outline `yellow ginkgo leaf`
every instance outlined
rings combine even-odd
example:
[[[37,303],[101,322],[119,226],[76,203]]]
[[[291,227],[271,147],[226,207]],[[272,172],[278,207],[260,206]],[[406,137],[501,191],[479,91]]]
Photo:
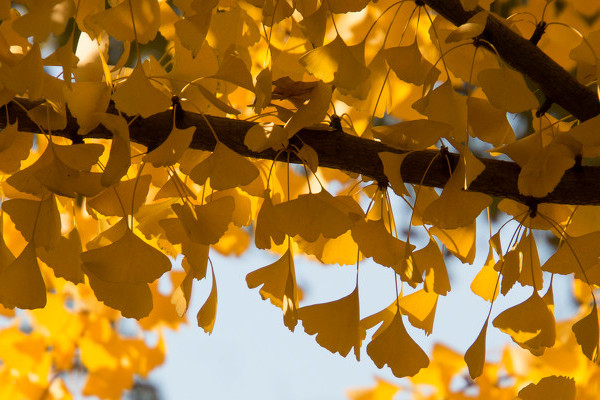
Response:
[[[260,152],[269,148],[276,150],[280,150],[286,148],[288,144],[287,132],[280,126],[272,123],[266,123],[262,124],[258,124],[254,125],[248,130],[244,139],[244,145],[253,151]]]
[[[502,68],[492,68],[481,71],[478,75],[478,82],[492,105],[511,113],[518,113],[539,107],[539,103],[536,97],[529,89],[522,75],[507,67]]]
[[[291,117],[284,126],[288,139],[290,138],[303,128],[322,122],[330,105],[332,93],[332,86],[319,81],[313,89],[311,90],[308,102],[300,106],[296,112]]]
[[[104,30],[112,37],[120,41],[127,41],[131,42],[135,40],[140,43],[146,43],[154,39],[158,31],[160,23],[160,10],[159,3],[153,0],[128,0],[95,14],[89,16],[85,21],[87,25],[99,30]]]
[[[450,283],[446,266],[443,256],[438,245],[435,240],[431,239],[427,246],[412,253],[412,262],[421,275],[425,272],[425,291],[432,292],[442,295],[446,295],[450,290]]]
[[[471,135],[496,146],[501,146],[515,141],[516,137],[511,125],[508,121],[505,111],[491,105],[488,101],[474,97],[467,98],[468,116],[468,123],[471,129]]]
[[[596,231],[591,233],[576,237],[566,235],[563,244],[558,249],[546,262],[541,270],[564,275],[574,273],[581,276],[587,270],[597,264],[600,256],[600,249],[597,245],[600,240],[600,232]]]
[[[293,332],[298,320],[298,290],[296,283],[294,261],[291,249],[288,249],[286,253],[276,262],[267,266],[254,271],[247,275],[246,280],[249,288],[255,288],[262,285],[260,291],[261,297],[265,300],[269,299],[273,305],[282,309],[284,313],[284,324]]]
[[[405,46],[399,46],[386,49],[382,52],[388,64],[400,80],[420,86],[424,83],[426,77],[433,72],[435,78],[440,72],[428,61],[422,57],[416,39],[411,45]]]
[[[472,222],[482,211],[491,204],[492,200],[490,196],[481,193],[464,191],[459,187],[453,186],[449,180],[439,198],[431,203],[424,211],[422,216],[424,224],[430,224],[443,229],[454,229],[466,226]]]
[[[434,226],[430,228],[430,232],[441,240],[448,250],[462,262],[472,264],[474,261],[476,253],[476,224],[474,220],[472,223],[464,227],[453,229],[441,229]]]
[[[535,289],[532,295],[525,301],[504,311],[493,320],[493,325],[511,336],[514,342],[520,346],[528,350],[535,355],[542,355],[545,349],[554,345],[556,334],[555,320],[554,316]]]
[[[383,220],[365,220],[363,219],[356,222],[352,228],[352,236],[361,252],[367,257],[372,257],[374,261],[382,265],[394,268],[403,260],[407,259],[414,246],[406,243],[390,234],[385,227]]]
[[[282,244],[285,238],[285,234],[277,227],[275,214],[273,212],[273,204],[269,192],[266,190],[264,200],[256,219],[255,238],[255,244],[257,248],[263,249],[267,249],[271,248],[271,240],[278,245]]]
[[[171,299],[171,303],[175,306],[176,313],[181,317],[187,312],[190,302],[191,295],[192,291],[192,285],[194,278],[193,274],[186,273],[184,278],[179,285],[176,286],[172,293]],[[184,262],[181,263],[184,265]]]
[[[396,194],[400,196],[409,195],[409,194],[404,184],[401,173],[401,165],[408,153],[402,153],[402,154],[387,152],[380,152],[378,155],[382,162],[385,174],[387,177],[392,188]]]
[[[182,156],[184,151],[189,147],[196,129],[195,127],[189,127],[185,129],[179,129],[173,125],[172,131],[164,142],[144,156],[142,160],[145,162],[150,163],[155,167],[165,167],[174,165]]]
[[[175,22],[174,27],[178,38],[183,46],[192,52],[193,58],[197,56],[205,41],[206,36],[208,32],[213,9],[219,3],[216,1],[203,1],[201,2],[193,2],[200,5],[194,8],[194,13],[193,15],[191,9],[186,17]]]
[[[361,389],[351,390],[345,391],[350,400],[392,400],[395,396],[401,389],[400,387],[390,382],[384,380],[378,377],[375,377],[376,383],[374,387],[366,389]]]
[[[4,267],[0,272],[0,302],[6,307],[11,309],[15,307],[26,309],[43,308],[46,304],[46,287],[41,273],[38,264],[34,242],[30,242],[16,259],[10,264]]]
[[[574,324],[572,328],[578,343],[581,347],[583,352],[592,362],[596,362],[598,360],[599,350],[599,328],[598,313],[596,304],[594,303],[589,314]]]
[[[526,196],[543,197],[552,191],[558,184],[562,178],[566,170],[570,169],[575,163],[576,154],[568,147],[558,143],[553,142],[531,155],[526,164],[522,166],[518,180],[518,188],[520,193]]]
[[[112,98],[114,100],[116,108],[126,114],[131,116],[140,115],[145,118],[147,118],[154,114],[167,110],[172,104],[170,94],[154,85],[148,78],[145,73],[141,63],[138,63],[124,83],[116,88]]]
[[[400,149],[409,150],[423,150],[435,144],[440,138],[444,137],[449,138],[449,133],[453,130],[450,125],[440,122],[432,121],[424,119],[419,120],[405,121],[391,125],[373,127],[373,133],[374,137],[389,145]]]
[[[576,396],[576,383],[574,379],[570,377],[552,375],[543,378],[536,384],[531,383],[519,391],[518,396],[518,400],[543,400],[550,399],[575,400]]]
[[[214,270],[212,270],[212,285],[210,293],[207,299],[204,304],[199,311],[197,315],[197,322],[199,327],[203,328],[204,331],[210,335],[212,332],[216,320],[217,306],[217,286],[215,277]]]
[[[111,93],[110,88],[105,82],[71,82],[71,89],[64,88],[64,95],[70,112],[77,120],[79,126],[78,135],[86,135],[100,123],[100,113],[104,113],[108,107]]]
[[[201,206],[194,206],[193,211],[188,203],[183,205],[179,204],[173,204],[172,207],[179,218],[190,240],[197,243],[207,245],[216,244],[226,231],[229,224],[232,220],[232,215],[235,206],[234,199],[230,196],[219,198]]]
[[[80,256],[82,252],[82,245],[80,236],[78,231],[74,228],[67,237],[61,236],[58,241],[57,245],[52,249],[48,251],[41,247],[37,249],[37,254],[40,259],[52,269],[57,277],[61,277],[75,284],[84,283],[84,275],[81,266],[81,261]]]
[[[134,214],[145,201],[147,196],[151,180],[151,175],[141,175],[139,179],[135,178],[119,182],[114,186],[108,188],[97,196],[88,200],[85,205],[105,216],[121,216]]]
[[[314,194],[304,194],[295,199],[275,205],[272,209],[272,221],[278,230],[292,236],[298,235],[310,242],[314,242],[321,235],[327,238],[335,238],[348,230],[352,224],[347,214],[342,211],[344,205],[326,191],[322,190],[321,192]]]
[[[402,315],[398,311],[390,324],[386,327],[380,328],[374,335],[373,339],[367,346],[367,352],[378,368],[382,368],[386,363],[391,369],[393,374],[397,377],[413,376],[420,370],[429,365],[429,359],[426,354],[409,335],[404,326],[402,319]]]
[[[212,154],[206,159],[197,165],[190,171],[189,176],[193,181],[200,185],[204,185],[207,179],[210,177],[210,186],[216,190],[223,190],[248,184],[258,177],[259,171],[254,164],[244,157],[240,155],[223,144],[218,141]]]
[[[487,301],[492,301],[496,299],[499,291],[497,287],[499,278],[498,273],[494,269],[494,265],[495,263],[491,246],[487,258],[483,266],[471,283],[470,287],[474,294],[475,294]]]
[[[356,287],[353,292],[347,296],[335,301],[303,307],[298,310],[298,317],[302,322],[305,332],[310,335],[316,334],[316,342],[333,353],[337,352],[345,358],[353,347],[356,360],[360,360],[360,349],[362,341],[366,334],[360,323],[358,287]]]
[[[161,188],[154,197],[154,200],[157,200],[165,198],[175,198],[180,199],[186,198],[195,200],[196,196],[190,187],[186,183],[176,176],[172,176]]]
[[[51,249],[56,246],[61,236],[61,225],[60,214],[54,196],[50,196],[42,201],[37,201],[25,199],[13,199],[2,201],[2,210],[8,214],[15,225],[16,229],[22,234],[26,241],[34,243],[35,247],[43,246],[47,249]]]
[[[517,247],[519,251],[523,253],[522,257],[523,261],[518,278],[518,282],[523,286],[531,286],[535,288],[535,290],[541,290],[543,286],[543,274],[540,265],[539,256],[535,239],[532,232],[530,231],[522,237]]]
[[[216,74],[209,77],[216,79],[225,80],[248,90],[254,91],[254,86],[252,80],[252,76],[245,63],[239,56],[229,51],[224,57]]]
[[[310,146],[305,143],[297,154],[300,159],[308,166],[313,173],[316,173],[319,165],[318,156],[317,152]]]
[[[357,262],[356,242],[352,238],[351,231],[348,231],[335,238],[326,238],[321,235],[315,242],[309,242],[303,239],[299,236],[294,237],[294,241],[303,252],[315,256],[321,263],[326,264],[353,265]],[[358,255],[358,260],[362,260],[362,255]]]
[[[103,280],[95,276],[92,272],[88,271],[84,263],[82,267],[89,280],[89,283],[98,300],[101,301],[108,306],[120,311],[124,317],[140,319],[148,315],[153,308],[152,293],[147,283],[131,283],[125,282],[121,283],[109,282]]]
[[[359,84],[368,78],[370,72],[365,65],[364,58],[364,45],[358,46],[363,50],[363,54],[360,54],[349,47],[345,44],[342,38],[338,35],[333,41],[324,46],[313,49],[300,58],[299,62],[305,66],[306,70],[317,78],[327,83],[331,83],[339,88],[349,90],[355,89]]]
[[[427,116],[430,120],[444,123],[452,127],[452,136],[460,142],[466,142],[467,123],[465,117],[467,113],[466,97],[462,96],[455,92],[450,81],[449,80],[437,87],[411,106],[423,115]]]
[[[271,103],[272,91],[272,74],[271,69],[265,68],[256,76],[255,95],[256,96],[254,105],[254,109],[256,114],[260,114],[263,108],[267,107]]]
[[[0,171],[4,173],[11,173],[16,172],[20,169],[21,162],[27,158],[31,149],[33,141],[33,134],[18,131],[18,123],[10,124],[9,122],[0,133]]]
[[[105,186],[110,186],[120,180],[126,173],[131,163],[130,142],[129,128],[126,120],[121,115],[103,114],[100,119],[102,124],[113,133],[113,138],[108,161],[103,173],[101,182]]]
[[[401,309],[408,316],[410,324],[424,331],[426,335],[430,335],[432,331],[438,299],[438,294],[432,291],[426,291],[424,288],[411,294],[404,296],[399,299],[399,305]]]
[[[471,379],[474,379],[482,375],[485,362],[486,337],[489,318],[487,318],[478,336],[474,342],[465,353],[464,358],[468,368]]]
[[[479,35],[484,31],[489,13],[486,11],[482,11],[477,13],[472,17],[465,23],[459,26],[446,37],[445,42],[448,43],[457,42],[465,40],[471,39]]]
[[[163,253],[146,243],[131,231],[127,229],[122,237],[110,245],[86,251],[80,255],[86,270],[102,281],[113,283],[149,283],[157,279],[171,268],[171,262]]]

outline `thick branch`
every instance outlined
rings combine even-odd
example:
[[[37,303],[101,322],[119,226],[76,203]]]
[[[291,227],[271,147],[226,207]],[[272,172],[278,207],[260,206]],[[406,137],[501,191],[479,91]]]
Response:
[[[387,182],[378,153],[383,151],[403,153],[379,142],[360,138],[337,131],[325,129],[303,129],[294,138],[300,146],[300,140],[314,148],[318,154],[320,166],[361,174],[365,177],[383,183]],[[600,204],[600,167],[591,167],[587,166],[568,170],[557,188],[547,196],[535,201],[540,202],[570,204]],[[517,182],[520,167],[512,162],[488,159],[481,159],[486,167],[483,173],[472,183],[470,190],[484,193],[493,196],[512,199],[529,204],[533,200],[518,193]],[[436,151],[418,151],[408,154],[402,166],[401,173],[405,182],[443,188],[449,177],[448,161]],[[221,141],[235,151],[245,156],[272,160],[276,155],[275,151],[252,152],[243,143],[246,132],[254,123],[212,116],[206,116]],[[147,118],[138,117],[130,124],[130,134],[131,140],[153,149],[166,139],[172,129],[172,112],[166,111]],[[186,112],[179,128],[193,126],[197,127],[191,147],[202,150],[214,150],[215,140],[203,117],[194,113]],[[10,103],[8,107],[8,114],[19,121],[19,130],[39,133],[39,129],[22,108]],[[53,132],[54,135],[70,138],[76,135],[78,127],[75,119],[69,115],[67,127],[63,130]],[[111,132],[100,126],[85,137],[112,139]],[[458,154],[449,154],[449,164],[455,166],[458,160]],[[0,112],[0,129],[6,125],[6,112]],[[25,100],[19,100],[26,108],[31,108],[36,104]],[[296,163],[301,162],[296,158],[292,157],[291,161]],[[286,157],[280,157],[279,161],[284,161]],[[425,176],[425,170],[431,164]],[[116,112],[113,108],[110,112]]]
[[[497,18],[490,14],[488,18],[486,27],[481,37],[494,45],[503,60],[538,84],[543,93],[578,119],[583,121],[600,114],[600,103],[596,94],[579,83],[576,79],[531,42],[511,30]],[[464,11],[459,0],[422,0],[430,7],[457,26],[463,24],[477,12],[480,8],[470,12]]]

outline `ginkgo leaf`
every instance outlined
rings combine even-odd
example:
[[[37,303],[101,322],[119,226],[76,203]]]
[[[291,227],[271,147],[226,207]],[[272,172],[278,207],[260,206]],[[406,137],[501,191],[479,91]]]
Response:
[[[258,177],[259,172],[254,164],[242,156],[230,149],[218,141],[212,154],[206,159],[197,165],[190,171],[189,176],[195,182],[200,185],[204,185],[206,181],[210,176],[210,186],[216,190],[223,190],[248,184]]]
[[[333,353],[337,352],[345,358],[353,347],[356,360],[360,360],[360,347],[366,333],[360,324],[358,287],[356,287],[352,293],[336,301],[303,307],[298,310],[298,317],[302,322],[305,332],[310,335],[316,334],[316,342]]]
[[[190,187],[177,176],[172,176],[161,188],[154,197],[154,200],[157,200],[165,198],[181,198],[196,199],[196,196]]]
[[[131,162],[130,143],[129,128],[126,120],[121,115],[103,114],[101,118],[101,123],[114,134],[108,161],[103,173],[101,182],[105,186],[109,186],[117,182],[126,174]]]
[[[209,29],[213,8],[217,6],[218,1],[210,1],[194,2],[193,15],[191,10],[187,13],[186,18],[177,20],[174,25],[177,35],[184,47],[192,52],[193,57],[197,56],[204,42]]]
[[[89,283],[97,298],[108,306],[120,311],[124,317],[140,319],[147,316],[151,312],[153,304],[152,299],[152,293],[147,283],[134,283],[124,282],[118,283],[105,281],[95,276],[92,272],[88,271],[84,263],[82,267],[89,280]]]
[[[141,63],[138,63],[133,70],[124,83],[116,88],[112,97],[115,103],[116,108],[126,114],[131,116],[140,115],[145,118],[166,110],[172,105],[170,94],[154,85],[152,83],[146,75]]]
[[[36,248],[42,246],[48,249],[54,248],[58,242],[61,235],[61,225],[60,214],[54,196],[51,196],[42,201],[37,201],[25,199],[10,199],[2,202],[2,210],[8,214],[15,225],[16,229],[22,234],[26,241],[34,243]]]
[[[429,117],[429,120],[445,123],[453,128],[452,133],[454,138],[461,142],[466,141],[466,137],[467,123],[465,119],[467,112],[466,97],[462,96],[455,92],[450,81],[449,80],[437,87],[412,105],[413,108],[423,115]]]
[[[263,108],[268,107],[271,102],[272,92],[272,73],[270,69],[266,68],[261,70],[256,77],[255,92],[255,96],[254,109],[256,114],[260,114]]]
[[[471,283],[470,287],[474,294],[475,294],[487,301],[491,301],[495,300],[499,292],[497,287],[499,278],[498,274],[494,269],[494,265],[495,263],[491,246],[486,261]]]
[[[493,325],[511,336],[514,342],[520,346],[528,350],[535,355],[542,355],[545,349],[554,345],[556,334],[555,317],[535,290],[532,295],[525,301],[504,311],[493,320]]]
[[[416,251],[411,254],[413,265],[418,269],[421,274],[425,272],[425,291],[432,292],[442,295],[446,295],[450,290],[450,283],[444,259],[439,247],[435,240],[431,239],[425,247]]]
[[[9,122],[0,133],[0,171],[4,173],[11,173],[16,172],[20,169],[21,162],[27,158],[30,152],[33,141],[33,134],[18,131],[18,123],[10,124]]]
[[[193,274],[186,273],[184,278],[182,282],[174,289],[171,298],[171,302],[175,307],[177,313],[181,318],[187,312],[190,302],[191,295],[192,291],[192,285],[194,278]]]
[[[100,117],[106,110],[109,104],[111,92],[109,86],[103,82],[73,82],[70,89],[64,88],[64,95],[70,112],[77,120],[79,126],[78,135],[86,135],[100,123]]]
[[[81,259],[86,270],[102,281],[113,283],[147,283],[152,282],[161,276],[171,268],[171,262],[163,253],[146,243],[131,231],[127,229],[122,237],[110,245],[86,251],[81,254]]]
[[[346,391],[346,393],[350,400],[392,400],[397,393],[401,390],[399,387],[392,383],[384,380],[378,377],[375,377],[376,383],[374,387],[366,389],[354,389]]]
[[[199,327],[203,328],[204,331],[210,335],[212,333],[216,319],[217,307],[217,286],[215,277],[214,270],[212,270],[212,285],[211,290],[207,299],[204,304],[199,311],[197,315],[197,322]]]
[[[479,334],[474,342],[465,353],[464,358],[468,368],[471,379],[475,379],[481,375],[484,369],[486,348],[486,337],[489,318],[487,318]]]
[[[566,235],[563,244],[546,262],[541,270],[564,275],[574,273],[577,275],[582,275],[587,270],[591,268],[598,263],[598,259],[600,256],[600,250],[597,245],[600,238],[600,232],[596,231],[585,235],[574,237]]]
[[[427,75],[433,73],[435,78],[440,72],[428,61],[422,57],[416,39],[411,45],[405,46],[399,46],[386,49],[382,52],[388,64],[400,80],[417,85],[422,85],[426,79]]]
[[[404,296],[399,299],[399,305],[403,313],[408,314],[409,322],[415,327],[421,329],[429,336],[432,332],[436,309],[437,306],[438,294],[432,291],[426,291],[424,288],[411,294]]]
[[[357,257],[356,250],[356,243],[352,237],[351,231],[348,231],[335,238],[326,238],[321,235],[315,242],[309,242],[303,239],[299,236],[294,237],[294,241],[303,252],[315,256],[321,263],[326,264],[353,265],[358,261],[363,259],[362,254]]]
[[[540,197],[544,197],[556,187],[562,178],[565,171],[572,167],[575,163],[575,154],[566,146],[553,142],[534,153],[522,167],[518,179],[518,188],[520,193],[527,196]]]
[[[300,159],[303,160],[313,173],[316,173],[319,165],[318,156],[317,152],[310,146],[305,143],[297,154]]]
[[[216,74],[209,77],[211,78],[224,80],[235,84],[250,91],[254,91],[254,87],[251,74],[243,60],[234,53],[228,52],[223,59]]]
[[[572,327],[572,329],[578,342],[582,349],[582,351],[592,362],[596,362],[598,360],[599,346],[599,339],[600,335],[599,330],[598,313],[596,304],[594,303],[589,314],[577,322]]]
[[[212,244],[216,244],[226,231],[229,224],[232,220],[232,215],[235,205],[233,198],[229,195],[215,200],[201,206],[194,206],[193,211],[188,204],[173,204],[172,207],[179,218],[190,240],[197,243],[207,245]]]
[[[411,150],[423,150],[435,144],[441,137],[450,137],[449,133],[453,130],[450,125],[440,122],[432,121],[424,119],[419,120],[405,121],[391,125],[373,127],[374,137],[391,146],[402,149]]]
[[[448,250],[462,262],[472,264],[475,258],[476,252],[476,224],[474,220],[472,223],[464,227],[453,229],[441,229],[435,226],[430,228],[430,232],[441,240]]]
[[[539,107],[539,101],[528,88],[523,76],[519,73],[507,67],[503,68],[494,68],[481,71],[478,75],[478,80],[481,87],[492,105],[512,113],[518,113]]]
[[[271,220],[278,230],[292,236],[298,235],[310,242],[316,241],[321,234],[325,237],[330,238],[334,238],[347,231],[351,225],[350,219],[347,214],[342,211],[343,204],[336,204],[338,201],[326,191],[322,190],[321,192],[314,194],[305,194],[301,195],[296,199],[281,203],[272,207],[272,215]]]
[[[505,144],[514,142],[516,138],[515,134],[507,118],[505,111],[491,105],[486,100],[473,97],[467,98],[468,116],[468,123],[471,129],[471,135],[496,146],[500,146]]]
[[[282,309],[284,313],[284,324],[293,332],[298,320],[298,290],[296,283],[294,261],[291,249],[288,249],[279,260],[272,264],[249,273],[246,278],[247,283],[249,288],[255,288],[261,285],[260,293],[263,300],[269,299],[272,304]]]
[[[76,228],[69,232],[67,237],[61,236],[58,241],[57,245],[52,249],[48,251],[41,247],[37,249],[37,256],[46,264],[53,269],[54,273],[57,277],[61,277],[75,284],[84,283],[84,275],[81,266],[81,261],[80,256],[82,252],[82,245],[80,235]]]
[[[120,41],[132,41],[136,40],[140,43],[146,43],[154,39],[158,31],[160,23],[160,10],[159,3],[153,0],[128,0],[98,13],[89,16],[86,20],[86,24],[105,31],[112,37]]]
[[[287,132],[280,126],[272,123],[267,123],[263,124],[258,124],[254,125],[248,130],[244,139],[244,145],[253,151],[260,152],[269,148],[276,150],[280,150],[286,148],[288,144]]]
[[[473,38],[479,35],[484,31],[489,13],[485,11],[480,11],[473,16],[465,23],[459,26],[446,37],[445,41],[448,43],[457,42]]]
[[[396,269],[396,265],[400,264],[401,260],[406,259],[414,247],[395,237],[390,234],[385,227],[383,220],[358,220],[352,227],[352,236],[361,252],[367,257],[372,257],[374,261],[382,265]]]
[[[41,273],[38,264],[34,242],[30,242],[16,259],[10,264],[4,267],[0,272],[0,302],[7,308],[12,308],[17,307],[23,309],[43,308],[46,304],[46,287]]]
[[[195,127],[190,127],[183,129],[178,129],[177,127],[173,126],[172,130],[167,139],[157,147],[143,157],[144,162],[150,163],[156,167],[164,167],[171,166],[178,162],[185,150],[189,147],[196,129]]]
[[[109,187],[97,196],[90,199],[86,202],[87,206],[106,216],[121,216],[134,214],[145,201],[147,196],[151,180],[151,175],[143,175],[138,178],[118,182],[115,186]]]
[[[345,44],[342,38],[338,35],[333,41],[324,46],[313,49],[301,57],[299,61],[306,69],[310,74],[327,83],[331,83],[337,87],[348,90],[354,89],[369,76],[370,72],[365,65],[364,60],[364,54],[362,57]],[[361,45],[360,48],[364,50],[364,46]]]
[[[387,177],[392,188],[396,194],[400,196],[409,195],[409,194],[404,184],[401,173],[401,165],[408,153],[399,154],[388,152],[380,152],[378,155],[382,162],[385,174]]]
[[[522,257],[523,261],[518,279],[519,283],[524,286],[528,285],[533,287],[537,290],[541,290],[543,286],[543,274],[540,265],[539,256],[535,239],[531,230],[528,234],[523,236],[517,247],[518,251],[523,253]]]
[[[402,315],[398,312],[395,316],[390,325],[376,332],[372,340],[367,346],[367,353],[379,369],[387,364],[390,368],[395,376],[400,378],[414,375],[420,370],[429,365],[429,359],[426,354],[409,335],[404,326],[402,319]]]
[[[310,93],[308,102],[300,106],[296,112],[291,117],[284,126],[288,139],[290,138],[303,128],[322,122],[328,110],[332,94],[332,86],[319,81]]]
[[[575,381],[572,377],[557,376],[553,375],[542,378],[537,384],[531,383],[518,392],[518,399],[523,400],[541,400],[555,398],[555,399],[574,400],[576,397],[576,388]]]

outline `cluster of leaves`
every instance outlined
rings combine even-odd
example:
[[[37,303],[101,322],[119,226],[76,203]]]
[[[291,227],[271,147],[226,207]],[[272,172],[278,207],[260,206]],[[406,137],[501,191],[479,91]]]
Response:
[[[10,309],[50,309],[62,317],[45,323],[29,312],[34,333],[23,333],[18,324],[1,332],[0,340],[39,342],[39,353],[21,359],[48,358],[32,390],[54,391],[56,377],[81,361],[90,374],[85,392],[113,399],[133,382],[132,374],[144,375],[162,358],[162,347],[147,347],[143,339],[125,339],[111,329],[119,315],[92,299],[139,321],[140,334],[186,314],[195,281],[206,279],[210,266],[212,289],[197,315],[198,325],[211,334],[217,314],[217,269],[209,260],[210,251],[239,255],[250,245],[252,226],[256,247],[281,254],[278,261],[248,274],[247,285],[283,311],[283,323],[293,331],[299,321],[321,346],[345,356],[353,351],[357,359],[368,329],[378,326],[365,350],[378,367],[389,366],[396,377],[413,376],[431,363],[427,355],[407,332],[406,323],[431,334],[438,300],[451,290],[443,251],[473,265],[477,245],[476,218],[493,204],[491,196],[466,190],[486,167],[475,154],[507,155],[520,166],[518,192],[535,200],[553,191],[567,169],[598,156],[597,117],[581,123],[559,113],[535,116],[530,133],[518,141],[506,113],[530,116],[540,106],[533,85],[496,55],[493,44],[479,38],[490,17],[490,1],[462,0],[456,6],[479,12],[458,28],[420,1],[315,0],[289,1],[114,0],[48,0],[0,1],[0,100],[5,106],[5,126],[0,135],[0,158],[3,236],[0,245],[0,303]],[[471,378],[485,377],[485,339],[494,301],[499,294],[507,295],[515,283],[532,288],[529,299],[500,313],[491,322],[536,357],[549,352],[557,338],[551,274],[570,274],[590,287],[586,315],[571,326],[582,353],[596,363],[598,356],[598,312],[592,289],[600,284],[597,207],[531,203],[527,206],[505,198],[496,207],[520,224],[508,241],[502,229],[489,237],[489,255],[470,288],[491,305],[481,331],[465,356]],[[577,0],[558,7],[543,1],[531,1],[503,23],[526,36],[535,26],[529,18],[558,21],[547,30],[571,28],[586,35],[583,41],[575,37],[568,57],[554,57],[566,68],[577,66],[578,79],[587,84],[597,81],[599,6]],[[297,133],[320,123],[324,140],[331,129],[385,143],[387,150],[378,153],[388,182],[319,167],[319,151],[301,141]],[[308,254],[326,264],[356,265],[356,286],[345,298],[301,307],[293,256],[298,254]],[[440,149],[438,157],[445,157],[450,145],[461,157],[441,191],[420,185],[405,185],[400,172],[403,161],[412,150]],[[361,320],[358,278],[361,260],[367,258],[391,270],[397,288],[391,305]],[[261,121],[247,129],[243,143],[254,154],[272,154],[272,162],[244,157],[226,144],[227,129],[214,129],[206,115],[228,117],[232,126],[243,121]],[[171,112],[169,137],[161,143],[152,142],[152,132],[136,132],[137,122]],[[190,114],[199,115],[215,137],[213,151],[192,149],[198,127],[184,124]],[[400,238],[390,199],[393,190],[412,209],[406,235]],[[560,242],[557,252],[541,265],[534,232],[538,230],[550,231]],[[171,274],[172,292],[166,297],[156,290],[157,280],[171,271],[171,259],[182,254],[183,273]],[[565,51],[564,34],[547,34],[538,45],[550,54]],[[6,379],[29,379],[22,364],[9,362],[2,353],[2,372]],[[63,346],[52,334],[63,319],[74,331]],[[411,241],[411,229],[421,230],[428,240],[419,250]],[[387,113],[402,122],[384,126],[374,126]],[[25,109],[26,120],[15,120],[9,109]],[[34,125],[40,135],[23,132],[19,125]],[[300,172],[289,167],[291,157],[302,162]],[[96,132],[110,132],[111,140],[94,139]],[[335,196],[327,191],[333,181],[340,190]],[[97,384],[103,378],[111,387]]]

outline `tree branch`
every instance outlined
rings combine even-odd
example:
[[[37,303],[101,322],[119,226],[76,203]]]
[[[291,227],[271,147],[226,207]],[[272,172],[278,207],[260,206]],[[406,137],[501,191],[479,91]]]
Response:
[[[492,43],[503,60],[538,84],[546,97],[551,99],[581,121],[589,119],[600,114],[600,102],[596,94],[581,84],[571,75],[535,45],[510,29],[498,18],[490,14],[484,31],[480,37]],[[478,7],[474,10],[468,12],[464,10],[459,0],[422,0],[430,7],[445,18],[458,26],[463,24],[482,9]]]
[[[482,174],[471,184],[469,190],[483,193],[493,196],[512,199],[526,204],[537,203],[582,204],[593,205],[600,204],[600,167],[589,166],[574,168],[568,171],[554,191],[544,198],[535,199],[519,194],[517,183],[520,167],[512,162],[480,158],[486,167]],[[320,166],[361,174],[366,178],[382,183],[387,182],[378,153],[383,152],[406,153],[378,142],[327,129],[303,129],[292,140],[300,147],[302,142],[314,148],[318,155]],[[447,161],[438,151],[412,151],[404,160],[401,171],[405,183],[420,184],[436,187],[443,187],[450,176],[448,165],[454,166],[458,161],[458,154],[450,154]],[[242,155],[262,159],[274,159],[277,152],[269,150],[258,153],[249,150],[243,143],[246,132],[254,124],[250,122],[206,115],[222,143]],[[167,138],[172,128],[172,111],[166,111],[147,118],[136,117],[130,125],[130,140],[154,149]],[[185,112],[179,128],[193,126],[197,127],[190,148],[212,151],[216,143],[211,131],[200,114]],[[7,106],[11,121],[18,120],[20,131],[40,133],[38,126],[30,119],[24,109],[10,102]],[[68,114],[67,128],[52,132],[52,134],[70,139],[78,130],[77,121]],[[113,134],[101,125],[84,137],[111,139]],[[22,98],[19,102],[28,110],[38,104]],[[0,128],[6,127],[6,113],[0,110]],[[300,163],[299,158],[291,156],[291,162]],[[113,107],[108,112],[117,113]],[[279,161],[284,161],[286,157],[280,157]]]

